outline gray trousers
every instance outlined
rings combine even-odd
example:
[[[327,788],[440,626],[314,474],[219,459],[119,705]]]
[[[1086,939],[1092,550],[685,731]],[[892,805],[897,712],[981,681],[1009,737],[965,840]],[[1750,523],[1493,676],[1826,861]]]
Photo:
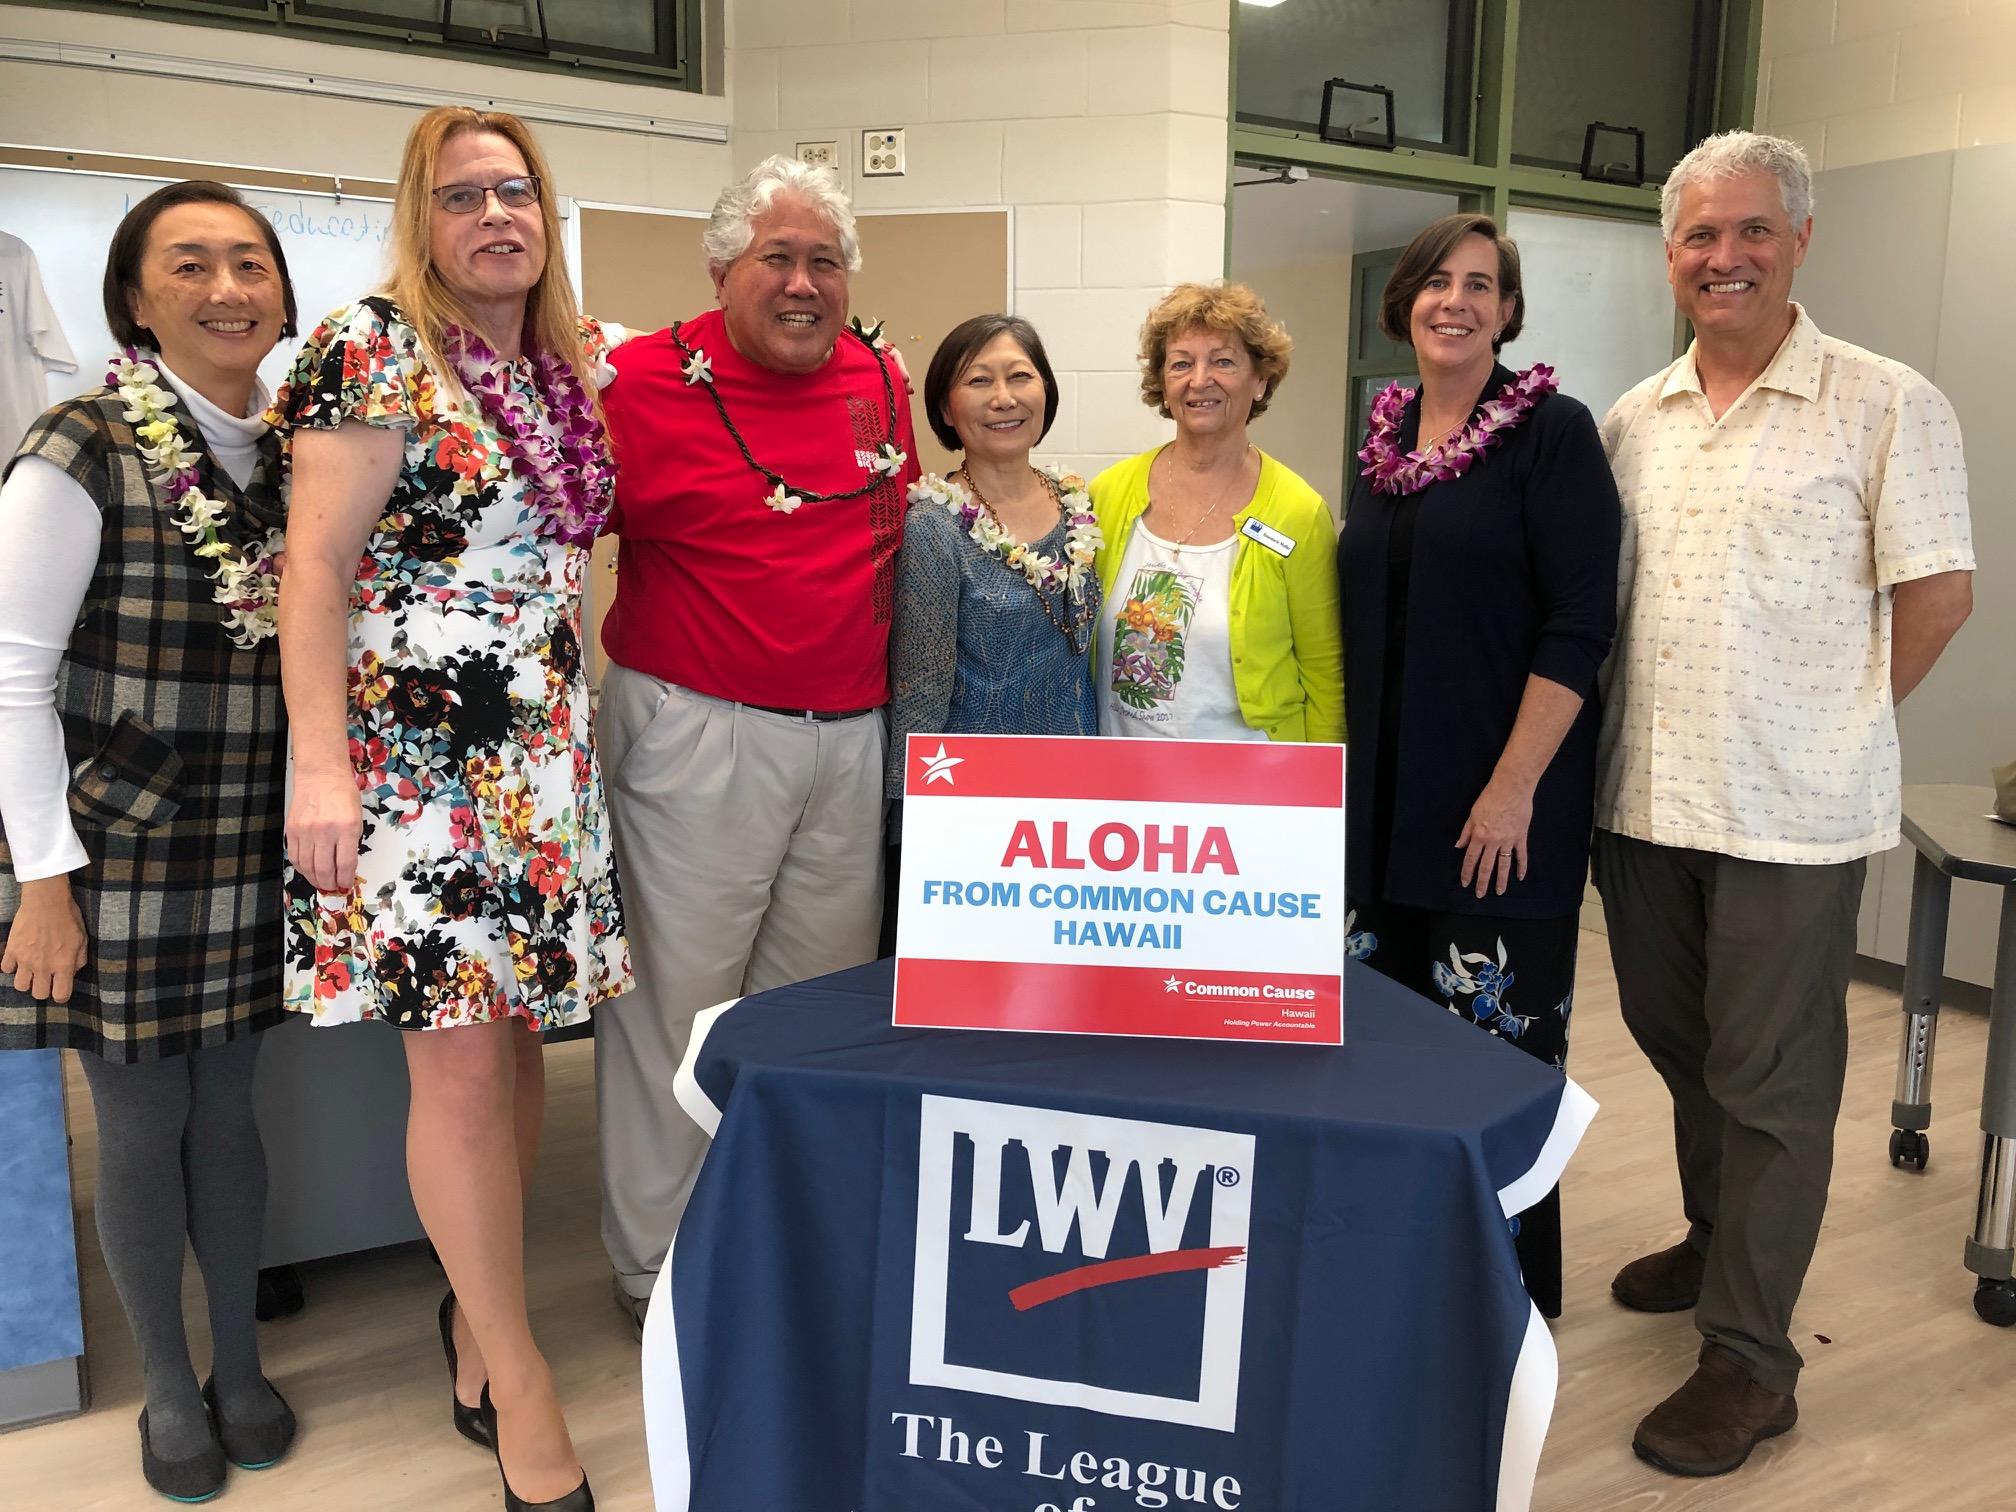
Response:
[[[1593,873],[1604,907],[1623,1020],[1672,1093],[1677,1156],[1689,1240],[1708,1262],[1695,1318],[1702,1336],[1743,1358],[1760,1386],[1791,1392],[1804,1361],[1789,1339],[1792,1313],[1813,1254],[1824,1214],[1847,1057],[1845,1003],[1866,861],[1813,865],[1774,864],[1643,842],[1598,830],[1592,852]]]
[[[884,721],[879,713],[831,723],[793,719],[716,699],[611,663],[604,679],[596,722],[636,989],[596,1010],[596,1073],[605,1245],[622,1288],[632,1296],[648,1297],[678,1224],[709,1141],[675,1101],[674,1084],[696,1013],[731,999],[862,963],[875,957],[881,906]]]

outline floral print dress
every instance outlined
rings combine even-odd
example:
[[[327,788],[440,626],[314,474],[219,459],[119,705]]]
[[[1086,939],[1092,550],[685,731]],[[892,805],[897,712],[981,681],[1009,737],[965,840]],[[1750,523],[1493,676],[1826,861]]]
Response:
[[[572,1024],[632,985],[604,799],[591,737],[582,634],[582,592],[590,551],[539,534],[540,517],[500,435],[475,402],[436,375],[414,330],[388,301],[374,297],[335,312],[310,335],[269,415],[287,444],[299,427],[332,428],[351,420],[408,432],[400,475],[366,546],[349,606],[349,746],[364,805],[358,884],[347,897],[321,893],[288,868],[285,1005],[326,1025],[378,1018],[410,1030],[455,1027],[516,1015],[542,1030]],[[600,368],[607,340],[593,321],[582,323],[590,365]],[[537,399],[529,362],[508,364],[507,378]]]

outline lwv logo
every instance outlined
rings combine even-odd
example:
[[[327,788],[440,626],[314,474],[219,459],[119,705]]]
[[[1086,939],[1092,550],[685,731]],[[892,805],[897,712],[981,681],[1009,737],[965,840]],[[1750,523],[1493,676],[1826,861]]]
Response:
[[[1229,1431],[1235,1427],[1255,1138],[1218,1130],[926,1095],[921,1099],[919,1189],[910,1379],[914,1383]],[[1020,1316],[1065,1327],[1077,1320],[1048,1306],[1075,1294],[1113,1287],[1103,1300],[1124,1308],[1136,1280],[1201,1271],[1201,1306],[1185,1318],[1156,1318],[1156,1332],[1196,1340],[1195,1369],[1179,1393],[1142,1389],[1135,1361],[1104,1361],[1103,1382],[1033,1373],[1031,1355],[1016,1338],[997,1338],[1001,1367],[973,1362],[990,1355],[985,1320],[1003,1316],[1011,1334]],[[1073,1331],[1079,1347],[1054,1357],[1086,1360],[1094,1341]],[[1115,1326],[1097,1332],[1125,1350],[1130,1332]],[[1003,1288],[960,1278],[1006,1274],[1014,1283]],[[965,1173],[965,1201],[954,1211],[958,1174]],[[998,1308],[1003,1289],[1012,1314]],[[948,1329],[957,1342],[948,1359]]]

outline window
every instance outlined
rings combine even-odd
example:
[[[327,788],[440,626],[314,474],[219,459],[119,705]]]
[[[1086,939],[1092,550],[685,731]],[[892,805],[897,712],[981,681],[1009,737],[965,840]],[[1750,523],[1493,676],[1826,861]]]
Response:
[[[1663,368],[1674,356],[1675,324],[1672,292],[1666,280],[1663,239],[1657,224],[1514,208],[1505,228],[1520,248],[1527,313],[1521,337],[1504,351],[1507,365],[1518,368],[1539,360],[1553,367],[1563,391],[1584,402],[1599,419],[1615,401],[1647,375]]]
[[[412,46],[466,60],[619,75],[646,75],[653,81],[698,90],[699,0],[144,0],[98,0],[99,8],[145,12],[160,20],[178,13],[265,30],[360,44]]]
[[[1633,0],[1629,25],[1619,25],[1615,0],[1523,0],[1519,15],[1512,150],[1514,162],[1573,171],[1580,167],[1587,127],[1594,122],[1644,131],[1646,182],[1658,183],[1685,152],[1711,129],[1721,5],[1714,0]]]
[[[1241,121],[1314,133],[1320,125],[1325,82],[1333,78],[1392,89],[1395,138],[1399,145],[1462,154],[1469,153],[1475,52],[1475,0],[1285,0],[1277,5],[1238,5],[1237,115]]]

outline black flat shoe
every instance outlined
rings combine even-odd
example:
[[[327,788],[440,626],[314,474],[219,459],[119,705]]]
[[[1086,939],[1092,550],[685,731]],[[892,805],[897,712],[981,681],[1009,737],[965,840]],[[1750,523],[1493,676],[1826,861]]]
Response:
[[[457,1432],[470,1441],[487,1450],[493,1447],[489,1426],[480,1408],[462,1404],[456,1392],[458,1365],[457,1353],[453,1340],[453,1318],[455,1299],[452,1289],[444,1298],[438,1313],[440,1334],[450,1376],[454,1426]]]
[[[503,1486],[506,1512],[594,1512],[595,1500],[585,1472],[579,1485],[560,1498],[541,1502],[529,1502],[519,1497],[512,1489],[504,1472],[500,1452],[497,1456],[500,1479]],[[497,1430],[496,1412],[485,1384],[480,1409],[491,1438],[492,1450],[496,1454]]]
[[[220,1409],[214,1392],[214,1381],[206,1381],[203,1387],[203,1397],[227,1459],[242,1470],[258,1471],[270,1468],[286,1456],[294,1442],[298,1426],[296,1416],[283,1397],[268,1379],[266,1384],[280,1404],[278,1416],[249,1425],[233,1423]]]
[[[207,1448],[194,1457],[171,1461],[158,1457],[152,1447],[147,1414],[144,1408],[138,1419],[143,1475],[148,1485],[159,1494],[174,1501],[191,1504],[209,1501],[223,1490],[226,1473],[225,1451],[215,1436],[214,1419],[211,1439]]]

